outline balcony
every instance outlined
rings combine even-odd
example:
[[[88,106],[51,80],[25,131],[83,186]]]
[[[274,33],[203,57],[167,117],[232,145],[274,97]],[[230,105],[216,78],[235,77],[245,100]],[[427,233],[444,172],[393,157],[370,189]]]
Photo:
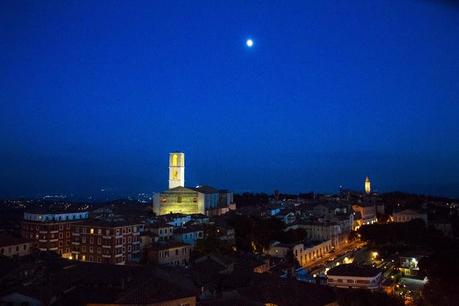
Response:
[[[72,245],[80,245],[80,242],[78,242],[72,241]]]
[[[111,245],[102,245],[102,248],[110,249],[111,247]]]
[[[105,258],[111,258],[111,255],[103,254],[102,253],[102,257]]]

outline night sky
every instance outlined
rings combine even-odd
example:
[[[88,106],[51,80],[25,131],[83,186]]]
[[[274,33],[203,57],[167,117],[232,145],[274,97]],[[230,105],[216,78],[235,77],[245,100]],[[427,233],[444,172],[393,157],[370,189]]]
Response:
[[[340,186],[362,190],[365,176],[370,175],[374,187],[380,191],[401,191],[459,196],[459,8],[447,2],[422,0],[352,1],[77,1],[0,1],[0,197],[35,196],[50,193],[71,193],[84,197],[104,189],[118,195],[160,191],[167,188],[168,152],[178,150],[186,152],[186,185],[206,184],[235,191],[334,192]],[[254,47],[247,48],[246,38],[254,39]]]

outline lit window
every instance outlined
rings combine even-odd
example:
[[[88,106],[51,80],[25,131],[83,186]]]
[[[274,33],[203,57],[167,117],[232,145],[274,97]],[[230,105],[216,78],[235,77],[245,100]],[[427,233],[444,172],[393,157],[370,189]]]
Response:
[[[90,230],[90,234],[94,234],[94,229],[92,227]]]

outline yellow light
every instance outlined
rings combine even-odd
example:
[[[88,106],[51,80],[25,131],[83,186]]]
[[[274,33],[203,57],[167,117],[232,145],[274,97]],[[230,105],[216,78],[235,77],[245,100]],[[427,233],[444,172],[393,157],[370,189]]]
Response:
[[[375,258],[379,255],[378,252],[372,252],[372,257]]]
[[[90,234],[94,234],[94,229],[92,227],[90,230]]]

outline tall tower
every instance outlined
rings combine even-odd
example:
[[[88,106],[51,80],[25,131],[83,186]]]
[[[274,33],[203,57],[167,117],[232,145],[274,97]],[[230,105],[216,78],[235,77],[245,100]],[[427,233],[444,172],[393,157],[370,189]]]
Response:
[[[370,194],[371,192],[371,184],[370,180],[368,176],[366,176],[365,183],[365,192],[366,194]]]
[[[184,187],[185,179],[185,156],[183,152],[173,152],[169,154],[169,189],[171,189],[179,186]]]

